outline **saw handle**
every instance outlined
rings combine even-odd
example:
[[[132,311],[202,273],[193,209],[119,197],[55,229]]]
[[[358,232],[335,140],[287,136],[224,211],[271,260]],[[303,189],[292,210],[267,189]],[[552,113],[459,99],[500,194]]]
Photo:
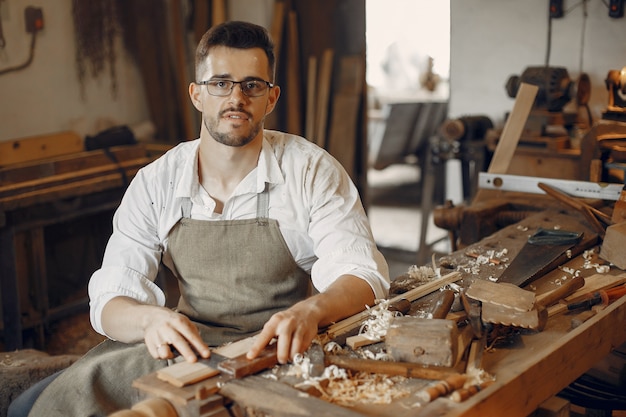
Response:
[[[556,289],[539,297],[537,301],[538,305],[544,308],[546,308],[556,303],[560,300],[572,294],[584,286],[585,282],[584,278],[582,276],[578,276],[566,282]]]

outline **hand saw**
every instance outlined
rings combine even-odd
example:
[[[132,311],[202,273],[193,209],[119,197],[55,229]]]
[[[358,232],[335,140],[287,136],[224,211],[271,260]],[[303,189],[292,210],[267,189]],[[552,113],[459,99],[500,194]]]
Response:
[[[497,282],[507,282],[521,287],[533,281],[554,267],[555,262],[570,249],[576,245],[580,240],[582,236],[582,232],[577,232],[561,230],[539,228],[530,238],[510,264],[503,272]]]

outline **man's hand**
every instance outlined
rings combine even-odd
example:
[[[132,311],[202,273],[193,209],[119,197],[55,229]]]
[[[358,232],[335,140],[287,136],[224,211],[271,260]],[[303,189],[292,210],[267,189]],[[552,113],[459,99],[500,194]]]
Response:
[[[102,317],[103,328],[108,336],[116,340],[126,343],[134,343],[144,340],[150,354],[156,359],[169,359],[174,357],[174,350],[178,351],[188,362],[195,362],[198,355],[207,359],[210,355],[209,349],[200,336],[198,329],[187,317],[168,308],[140,303],[133,299],[126,297],[117,297],[110,300],[104,307]]]
[[[304,311],[306,306],[300,303],[287,310],[279,312],[273,315],[264,326],[260,334],[256,337],[253,345],[247,355],[249,359],[255,358],[270,342],[273,338],[277,338],[277,356],[279,363],[285,364],[298,353],[304,352],[312,342],[318,331],[318,321],[313,314],[308,314]]]
[[[303,353],[308,348],[318,332],[319,328],[361,311],[368,305],[372,306],[375,300],[373,291],[367,282],[357,277],[350,275],[343,275],[325,291],[303,300],[286,310],[273,315],[265,325],[247,354],[248,359],[256,358],[263,348],[268,345],[273,338],[277,338],[277,356],[279,363],[285,364],[298,353]]]

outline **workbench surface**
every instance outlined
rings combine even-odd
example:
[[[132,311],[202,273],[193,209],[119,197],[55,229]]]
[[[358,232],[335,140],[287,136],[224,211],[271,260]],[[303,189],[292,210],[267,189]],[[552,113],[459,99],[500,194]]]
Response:
[[[622,297],[577,327],[572,327],[572,319],[580,314],[557,313],[550,317],[544,330],[540,332],[527,331],[517,332],[510,343],[486,350],[483,355],[483,369],[496,378],[494,383],[463,402],[458,403],[442,396],[427,404],[421,403],[414,394],[433,381],[413,380],[413,394],[388,404],[359,404],[347,407],[340,407],[299,391],[281,382],[267,378],[269,373],[229,381],[219,388],[219,393],[242,406],[275,416],[299,415],[304,416],[374,416],[378,417],[431,416],[481,416],[501,415],[505,411],[508,417],[527,416],[589,369],[613,349],[626,341],[626,297]],[[446,262],[465,273],[461,285],[468,285],[473,280],[497,276],[506,266],[506,262],[485,266],[479,271],[460,268],[468,258],[466,254],[469,249],[475,251],[507,248],[511,260],[537,227],[560,227],[579,230],[589,235],[591,231],[574,215],[550,211],[532,216],[516,225],[503,229],[473,246],[444,257]],[[597,257],[599,249],[590,238],[584,251],[564,262],[557,268],[528,285],[525,289],[533,289],[538,295],[553,289],[564,276],[575,271],[584,277],[600,275],[593,263],[605,263]],[[148,375],[135,382],[135,386],[152,396],[159,396],[181,404],[191,404],[201,390],[209,390],[219,384],[207,380],[187,387],[174,389],[163,381],[157,381],[155,375]],[[619,280],[626,274],[615,267],[601,273]]]

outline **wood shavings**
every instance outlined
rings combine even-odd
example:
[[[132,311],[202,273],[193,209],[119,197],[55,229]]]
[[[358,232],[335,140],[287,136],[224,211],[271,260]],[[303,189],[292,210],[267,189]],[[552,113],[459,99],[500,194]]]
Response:
[[[408,270],[408,276],[414,280],[418,282],[426,282],[431,281],[437,276],[434,269],[429,266],[423,266],[411,265]]]
[[[336,378],[330,379],[328,386],[319,390],[323,393],[321,398],[329,402],[342,406],[351,406],[355,404],[389,404],[394,401],[409,396],[410,392],[405,388],[401,387],[400,384],[406,381],[407,377],[395,376],[391,377],[383,375],[360,372],[351,375],[345,378]]]
[[[388,309],[389,305],[389,300],[385,299],[386,300],[379,300],[376,309],[367,308],[371,315],[364,321],[359,330],[359,334],[364,336],[371,340],[382,340],[385,336],[390,325],[391,320],[395,317],[403,314],[397,311],[391,311]]]
[[[298,377],[304,381],[294,385],[295,388],[310,392],[312,387],[318,397],[326,401],[342,406],[351,406],[357,404],[389,404],[395,400],[405,397],[411,393],[400,385],[409,379],[401,376],[394,376],[390,377],[385,375],[365,373],[364,372],[352,373],[335,365],[327,366],[320,377],[313,377],[308,374],[308,358],[304,357],[300,363],[292,363],[287,371],[286,375]]]

